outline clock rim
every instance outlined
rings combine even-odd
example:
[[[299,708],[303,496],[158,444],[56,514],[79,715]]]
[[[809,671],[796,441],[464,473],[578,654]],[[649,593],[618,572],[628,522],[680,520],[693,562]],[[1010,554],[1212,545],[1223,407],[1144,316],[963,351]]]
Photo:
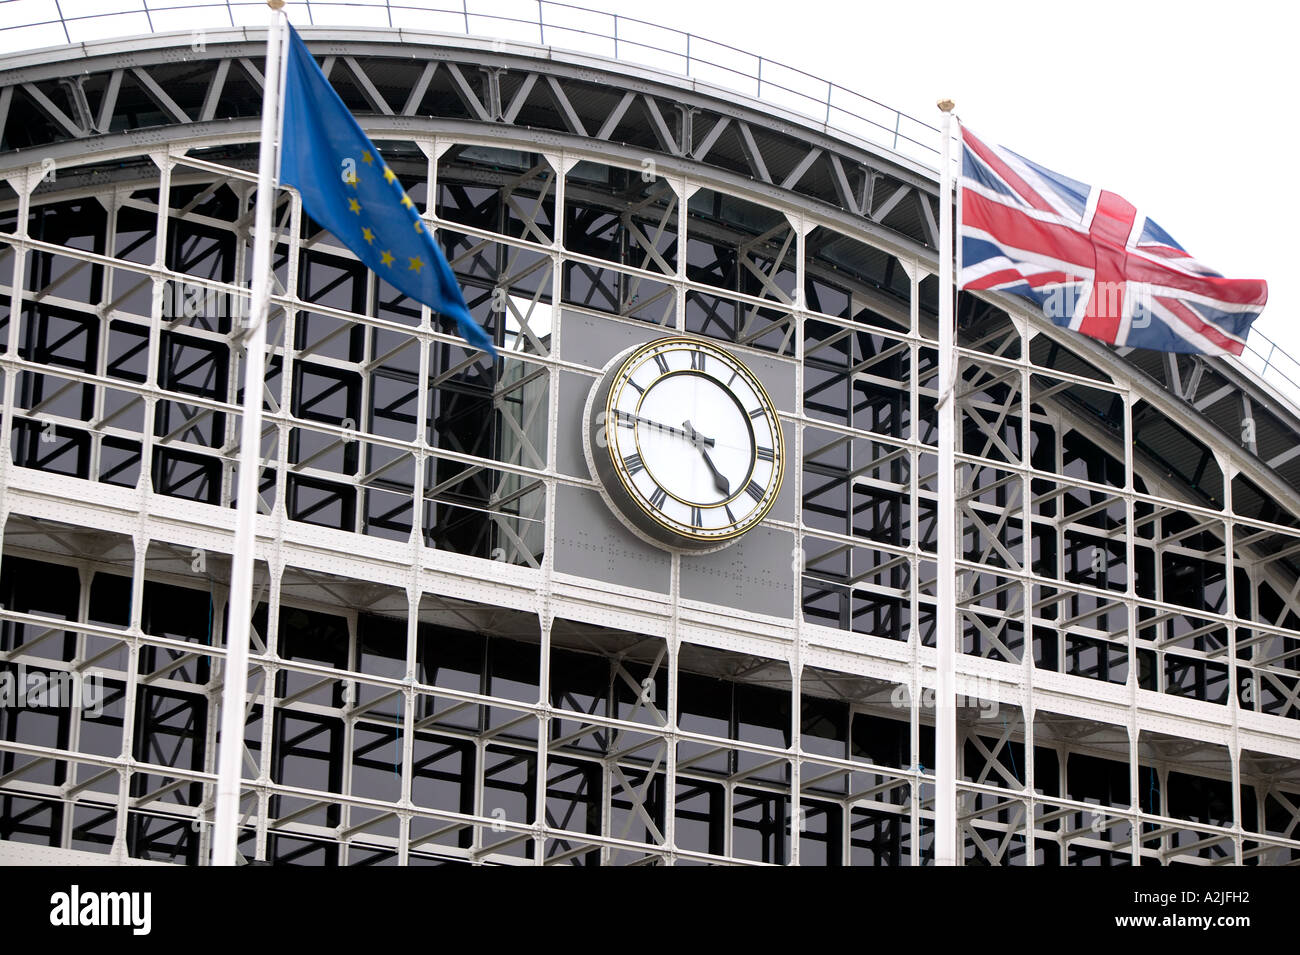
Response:
[[[741,357],[711,340],[680,336],[667,336],[631,346],[617,353],[608,360],[589,390],[583,410],[583,449],[589,471],[605,504],[620,522],[638,538],[670,552],[689,554],[706,554],[726,548],[761,523],[774,506],[784,483],[786,441],[778,409],[759,378]],[[636,510],[654,525],[653,531],[639,526],[614,498],[596,461],[596,451],[593,446],[594,406],[597,394],[608,381],[610,387],[605,390],[604,425],[608,428],[613,381],[639,354],[664,345],[703,347],[720,353],[743,373],[773,423],[777,466],[770,481],[770,495],[751,514],[753,518],[740,527],[734,527],[725,535],[700,537],[686,533],[669,524],[641,498],[634,488],[630,488],[619,458],[615,457],[611,441],[605,440],[604,457],[618,482],[618,490]]]

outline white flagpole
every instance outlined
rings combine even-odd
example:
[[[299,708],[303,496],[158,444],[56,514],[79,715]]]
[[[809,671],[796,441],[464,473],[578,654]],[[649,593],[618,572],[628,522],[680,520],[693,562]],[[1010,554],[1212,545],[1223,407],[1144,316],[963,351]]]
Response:
[[[245,341],[244,386],[238,478],[237,520],[228,608],[227,646],[222,695],[218,769],[211,865],[236,865],[252,599],[252,588],[261,442],[266,333],[271,277],[271,238],[277,164],[277,142],[280,129],[281,81],[280,63],[284,32],[283,0],[268,0],[271,14],[266,53],[254,236],[254,249],[249,328]]]
[[[956,797],[957,741],[955,699],[956,607],[955,395],[956,375],[953,256],[951,129],[953,102],[944,98],[937,104],[942,113],[941,133],[942,143],[939,188],[940,224],[939,258],[938,363],[939,399],[937,404],[938,430],[937,653],[936,671],[935,738],[936,742],[934,844],[936,866],[954,866],[958,863]]]

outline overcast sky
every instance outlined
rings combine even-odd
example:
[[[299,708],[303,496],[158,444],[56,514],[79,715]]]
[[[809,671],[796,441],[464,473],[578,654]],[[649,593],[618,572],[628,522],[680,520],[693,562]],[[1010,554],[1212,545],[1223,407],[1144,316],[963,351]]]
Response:
[[[1267,279],[1271,296],[1257,326],[1300,358],[1300,281],[1297,277],[1299,202],[1295,173],[1289,164],[1297,158],[1296,94],[1300,89],[1300,15],[1295,4],[1281,0],[1160,3],[1147,0],[1092,0],[1073,3],[906,0],[884,3],[827,0],[716,2],[697,0],[605,0],[601,8],[700,34],[812,72],[937,124],[936,99],[950,95],[964,121],[985,138],[1079,180],[1118,192],[1152,217],[1196,258],[1230,277]]]

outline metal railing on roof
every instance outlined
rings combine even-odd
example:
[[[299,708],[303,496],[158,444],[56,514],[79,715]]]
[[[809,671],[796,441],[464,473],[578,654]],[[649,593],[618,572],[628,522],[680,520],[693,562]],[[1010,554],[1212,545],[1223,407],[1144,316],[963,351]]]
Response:
[[[660,69],[748,95],[801,114],[833,130],[883,146],[932,168],[938,164],[939,129],[854,91],[807,72],[730,45],[641,19],[550,0],[436,0],[425,4],[387,0],[297,1],[289,9],[298,25],[383,27],[514,40],[603,56]],[[94,0],[94,5],[76,0],[0,0],[0,53],[159,32],[266,26],[267,12],[264,0]]]
[[[1300,362],[1264,333],[1253,326],[1245,350],[1238,360],[1294,404],[1300,407]]]

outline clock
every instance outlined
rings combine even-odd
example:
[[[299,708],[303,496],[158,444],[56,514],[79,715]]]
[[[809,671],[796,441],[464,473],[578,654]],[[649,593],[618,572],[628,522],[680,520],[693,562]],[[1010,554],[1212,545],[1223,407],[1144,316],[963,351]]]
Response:
[[[723,548],[759,523],[769,512],[781,487],[784,465],[784,438],[776,410],[758,378],[740,359],[711,342],[684,338],[665,338],[628,349],[611,360],[590,391],[584,412],[584,448],[588,465],[604,499],[625,526],[641,538],[662,547],[683,552],[706,552]]]

